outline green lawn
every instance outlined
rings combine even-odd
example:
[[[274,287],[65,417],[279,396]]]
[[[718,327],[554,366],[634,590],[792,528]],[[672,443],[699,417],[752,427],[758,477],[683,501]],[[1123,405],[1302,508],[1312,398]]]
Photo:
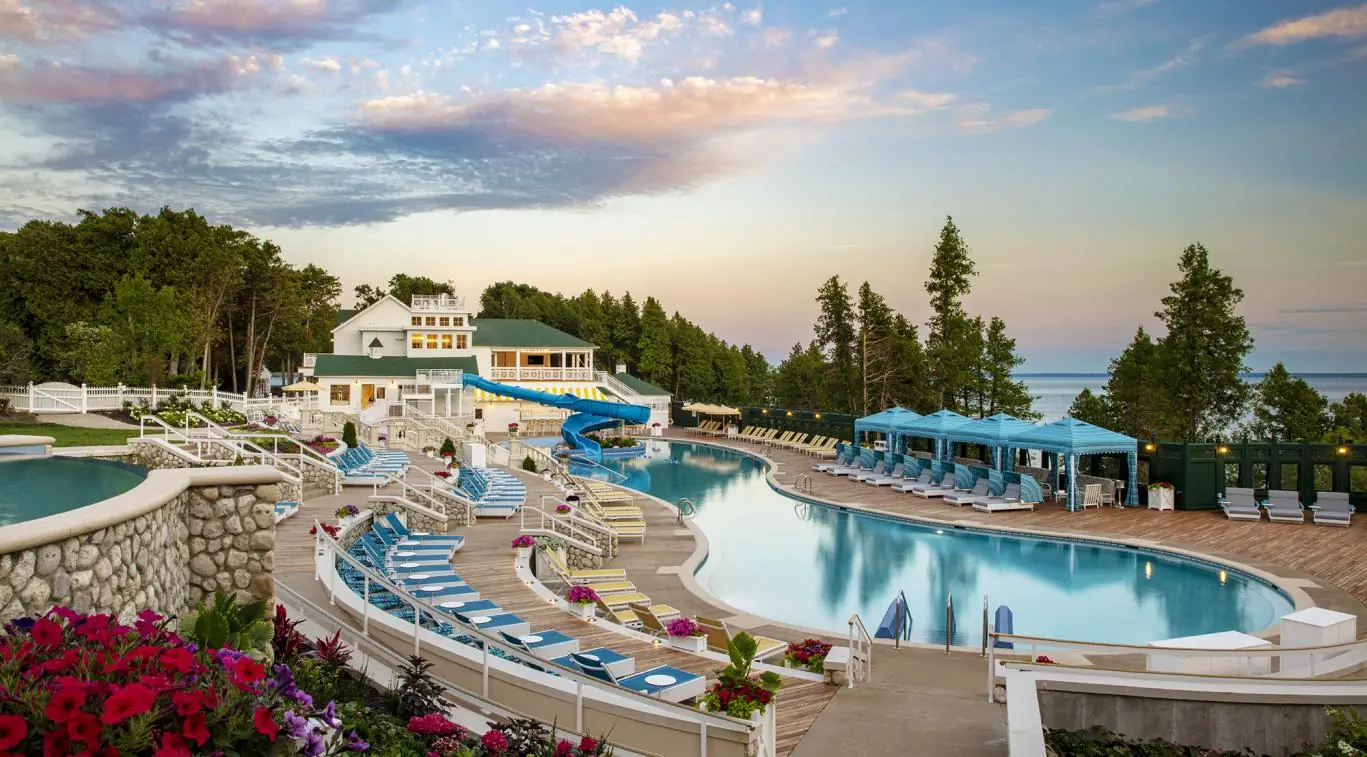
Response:
[[[137,436],[137,429],[98,429],[69,427],[57,424],[37,423],[12,423],[0,422],[0,435],[33,435],[54,437],[56,447],[65,447],[121,445],[129,438]]]

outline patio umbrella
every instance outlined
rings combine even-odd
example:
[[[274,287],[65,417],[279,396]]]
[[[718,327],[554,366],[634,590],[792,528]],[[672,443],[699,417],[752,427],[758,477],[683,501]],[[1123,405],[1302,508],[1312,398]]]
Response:
[[[317,391],[321,388],[319,384],[308,381],[300,381],[282,388],[282,392],[298,392]]]

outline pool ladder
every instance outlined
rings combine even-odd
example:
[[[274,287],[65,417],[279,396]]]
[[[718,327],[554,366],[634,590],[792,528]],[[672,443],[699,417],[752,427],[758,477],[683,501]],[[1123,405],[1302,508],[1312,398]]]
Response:
[[[678,505],[678,516],[677,521],[681,526],[686,518],[691,520],[697,514],[697,507],[687,498],[680,498]]]
[[[810,494],[812,493],[812,479],[810,474],[804,473],[797,476],[794,482],[793,487],[796,492]]]

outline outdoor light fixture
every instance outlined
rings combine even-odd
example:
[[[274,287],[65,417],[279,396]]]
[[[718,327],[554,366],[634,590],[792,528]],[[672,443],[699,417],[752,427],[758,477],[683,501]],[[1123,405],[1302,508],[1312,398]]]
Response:
[[[762,414],[768,414],[768,412],[767,408],[763,408],[761,411]]]
[[[1345,456],[1348,454],[1348,447],[1345,445],[1340,445],[1337,449],[1337,454]]]
[[[1227,455],[1229,451],[1228,447],[1224,445],[1220,445],[1217,449],[1217,454],[1222,456]]]
[[[1145,567],[1145,575],[1146,579],[1152,579],[1153,567],[1152,562],[1146,562]]]
[[[790,410],[785,414],[789,417],[791,417],[793,414],[794,413]]]
[[[1145,444],[1145,450],[1148,452],[1152,452],[1156,450],[1156,445],[1150,442]]]
[[[814,416],[814,418],[819,420],[821,417],[821,413],[815,413]]]

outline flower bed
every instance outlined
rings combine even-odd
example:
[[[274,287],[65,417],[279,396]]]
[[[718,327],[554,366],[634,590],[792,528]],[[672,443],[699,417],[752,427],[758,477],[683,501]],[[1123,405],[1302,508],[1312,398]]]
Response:
[[[335,438],[327,436],[320,435],[304,442],[304,445],[320,453],[326,455],[339,449],[340,445]]]
[[[749,674],[759,647],[757,642],[748,632],[740,632],[728,641],[728,654],[732,664],[716,671],[718,679],[706,691],[699,700],[703,709],[710,712],[720,712],[735,717],[745,719],[764,711],[782,685],[782,680],[777,674],[767,671],[755,678]]]
[[[824,673],[824,659],[833,646],[818,639],[809,638],[799,643],[790,643],[785,654],[785,661],[790,667],[807,670],[816,673]]]
[[[335,513],[336,517],[340,519],[353,518],[359,516],[361,511],[356,505],[352,504],[341,506]]]
[[[518,549],[531,548],[535,546],[536,542],[535,538],[529,535],[519,535],[513,539],[511,545],[513,549]]]

